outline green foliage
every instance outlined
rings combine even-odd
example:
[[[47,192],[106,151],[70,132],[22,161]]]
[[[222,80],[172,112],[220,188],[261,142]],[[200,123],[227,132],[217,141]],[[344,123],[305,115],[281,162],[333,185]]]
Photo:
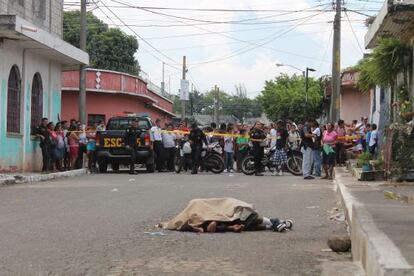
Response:
[[[361,153],[358,157],[357,161],[357,165],[358,167],[362,167],[364,165],[368,165],[371,163],[368,161],[372,160],[372,154],[368,152],[365,152]]]
[[[232,95],[220,90],[219,94],[220,110],[220,115],[231,115],[235,116],[241,120],[244,118],[255,117],[260,117],[262,113],[262,107],[257,99],[251,99],[247,97],[247,93],[244,88],[238,89],[243,86],[238,86],[236,94]],[[190,115],[199,114],[208,115],[212,115],[214,111],[214,90],[203,93],[196,91],[190,92],[190,100],[186,104],[186,112]],[[175,96],[173,108],[174,112],[178,114],[181,112],[181,103],[179,96]]]
[[[318,118],[322,113],[323,93],[321,87],[320,82],[312,78],[309,78],[308,103],[306,103],[305,88],[305,80],[303,76],[294,75],[290,77],[286,74],[282,74],[273,80],[266,81],[264,89],[259,97],[261,103],[268,118],[274,121],[280,119],[284,120],[289,119],[293,120],[297,122],[302,122],[309,118]]]
[[[371,55],[361,60],[358,65],[358,69],[360,72],[358,83],[359,88],[364,91],[368,91],[376,85],[385,86],[393,86],[398,75],[405,72],[412,66],[412,48],[409,46],[402,43],[398,40],[394,38],[385,38],[380,41],[378,46],[374,50]]]
[[[413,131],[412,126],[401,125],[403,126],[394,125],[392,128],[393,133],[392,154],[392,159],[393,163],[392,174],[395,175],[403,176],[409,172],[410,170],[414,169],[414,142]]]
[[[90,12],[87,12],[87,51],[90,56],[90,66],[95,68],[102,69],[113,70],[133,74],[138,74],[139,70],[139,65],[134,56],[138,48],[138,43],[135,37],[125,34],[121,30],[114,28],[110,28],[102,21]],[[64,30],[63,36],[64,40],[79,48],[80,21],[80,11],[66,11],[64,14],[63,26]]]

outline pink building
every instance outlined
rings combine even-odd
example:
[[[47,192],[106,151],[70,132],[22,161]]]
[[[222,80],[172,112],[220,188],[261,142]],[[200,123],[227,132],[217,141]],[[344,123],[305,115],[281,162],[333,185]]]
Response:
[[[352,69],[348,69],[342,73],[341,83],[340,102],[340,118],[347,123],[351,123],[353,119],[354,120],[360,120],[361,117],[368,117],[370,120],[371,112],[371,96],[372,92],[364,92],[359,90],[356,86],[359,74],[358,70]],[[331,95],[331,84],[329,80],[326,84],[325,94],[325,98],[329,99]],[[329,109],[329,106],[326,107]]]
[[[87,96],[86,103],[86,112],[89,124],[102,120],[106,121],[110,118],[117,115],[131,113],[138,113],[147,114],[154,121],[159,118],[165,123],[170,122],[175,115],[172,111],[173,109],[173,102],[169,99],[148,89],[146,82],[139,77],[120,72],[95,69],[88,69],[86,81]],[[62,112],[61,116],[62,120],[78,119],[79,107],[78,97],[79,95],[79,71],[66,71],[62,73]]]

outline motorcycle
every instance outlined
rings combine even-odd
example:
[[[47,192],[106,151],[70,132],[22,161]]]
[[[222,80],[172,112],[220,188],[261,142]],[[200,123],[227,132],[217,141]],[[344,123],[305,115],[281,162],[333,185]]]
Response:
[[[283,169],[285,169],[294,175],[298,176],[303,174],[302,169],[302,165],[303,159],[301,151],[294,150],[288,145],[286,153],[287,155],[287,162]],[[272,157],[275,153],[276,147],[275,147],[265,149],[265,153],[262,162],[262,167],[267,168],[270,172],[274,172],[276,168],[274,162],[272,161]],[[255,173],[254,164],[254,155],[250,154],[244,158],[241,165],[241,169],[244,174],[248,175],[252,175]]]
[[[224,161],[222,157],[223,150],[217,141],[206,146],[203,146],[200,163],[201,168],[206,171],[211,171],[216,174],[219,174],[223,172],[225,167]],[[187,158],[185,155],[191,154],[191,151],[188,150],[189,145],[189,141],[185,141],[176,147],[177,153],[175,157],[174,164],[174,169],[176,173],[180,173],[183,167],[187,167],[185,163]]]

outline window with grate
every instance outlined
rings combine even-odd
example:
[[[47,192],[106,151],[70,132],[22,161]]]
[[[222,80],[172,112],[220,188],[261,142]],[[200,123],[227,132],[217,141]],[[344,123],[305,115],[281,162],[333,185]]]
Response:
[[[15,64],[11,69],[9,76],[8,82],[7,103],[7,133],[20,133],[20,121],[21,99],[21,80],[19,70]]]
[[[33,132],[38,125],[40,124],[43,114],[43,89],[41,75],[38,73],[36,73],[33,78],[32,86],[31,103],[31,131]]]
[[[105,115],[101,114],[88,114],[88,126],[93,126],[94,123],[99,123],[100,121],[105,122]]]

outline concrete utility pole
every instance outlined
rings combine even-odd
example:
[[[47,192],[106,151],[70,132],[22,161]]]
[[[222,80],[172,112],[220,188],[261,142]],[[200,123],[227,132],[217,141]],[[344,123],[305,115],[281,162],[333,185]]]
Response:
[[[79,96],[79,119],[82,123],[83,124],[87,124],[86,111],[86,65],[81,65],[80,67]],[[81,0],[81,6],[80,29],[80,49],[84,51],[86,51],[86,30],[87,26],[86,15],[86,1],[88,0]]]
[[[336,13],[334,23],[333,51],[332,76],[332,80],[331,82],[332,86],[332,90],[330,110],[330,114],[329,118],[331,122],[335,122],[339,120],[340,116],[340,109],[339,111],[340,104],[339,99],[340,95],[341,81],[341,72],[340,74],[341,66],[341,60],[340,62],[341,54],[341,12],[342,8],[341,5],[342,0],[336,0]]]
[[[183,121],[186,117],[186,101],[183,99],[181,102],[181,118]],[[186,70],[187,72],[186,63],[186,56],[183,56],[183,62],[182,75],[182,79],[185,80],[186,78]]]
[[[219,107],[220,95],[219,89],[217,85],[215,85],[214,88],[214,121],[216,124],[218,128],[219,126],[220,121],[219,118]]]
[[[162,66],[162,75],[161,90],[161,94],[164,95],[165,95],[165,64],[163,61]]]

